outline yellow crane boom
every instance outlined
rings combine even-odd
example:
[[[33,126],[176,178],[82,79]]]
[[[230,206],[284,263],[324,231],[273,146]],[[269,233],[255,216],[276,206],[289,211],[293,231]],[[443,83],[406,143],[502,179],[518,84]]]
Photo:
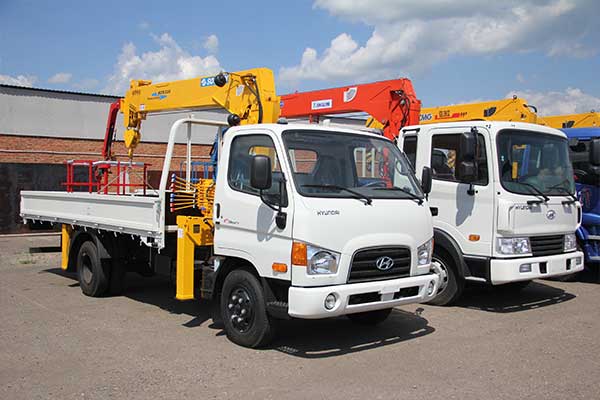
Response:
[[[537,110],[534,106],[528,105],[524,99],[515,96],[512,98],[493,101],[474,103],[428,108],[422,108],[420,116],[420,124],[427,124],[445,122],[450,122],[474,120],[494,120],[537,123],[543,123],[542,118],[537,115]]]
[[[232,113],[227,119],[230,125],[248,124],[266,122],[275,122],[279,116],[280,110],[280,102],[275,90],[275,83],[273,73],[269,68],[257,68],[237,72],[221,73],[215,76],[208,76],[162,83],[153,83],[148,80],[132,80],[128,91],[120,101],[119,107],[124,116],[124,123],[126,130],[124,134],[124,141],[130,157],[141,138],[141,123],[149,113],[153,113],[177,110],[196,109],[225,109]],[[107,137],[111,136],[108,132],[110,121],[107,127]]]
[[[591,111],[587,113],[572,114],[548,116],[543,117],[545,125],[558,129],[565,128],[600,127],[600,112]]]

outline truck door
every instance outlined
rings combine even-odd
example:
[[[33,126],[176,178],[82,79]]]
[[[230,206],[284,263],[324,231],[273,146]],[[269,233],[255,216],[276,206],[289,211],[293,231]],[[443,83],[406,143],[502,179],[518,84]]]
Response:
[[[257,269],[262,276],[284,279],[290,279],[290,263],[292,240],[292,228],[293,208],[288,176],[281,162],[283,151],[274,143],[278,143],[269,131],[251,131],[237,132],[231,136],[225,135],[222,154],[218,171],[214,216],[215,226],[215,254],[238,257],[250,261]],[[279,201],[282,205],[282,211],[288,213],[284,229],[276,227],[276,212],[261,199],[259,191],[250,186],[251,161],[254,155],[268,155],[271,159],[273,177],[271,189],[263,191],[263,198],[276,208]],[[273,267],[273,263],[284,264],[288,267],[286,272],[276,272]],[[283,198],[280,198],[280,183],[283,187]]]
[[[416,170],[418,175],[424,166],[428,166],[432,169],[433,183],[429,199],[430,207],[438,208],[438,215],[434,217],[434,228],[444,231],[456,241],[465,255],[490,256],[492,248],[494,209],[494,194],[492,180],[490,176],[492,155],[488,131],[479,127],[477,160],[478,176],[474,185],[475,195],[468,194],[469,184],[461,182],[457,177],[456,168],[461,159],[459,140],[461,132],[470,131],[470,126],[453,128],[435,128],[415,136],[407,136],[408,143],[404,143],[410,159],[416,153]]]

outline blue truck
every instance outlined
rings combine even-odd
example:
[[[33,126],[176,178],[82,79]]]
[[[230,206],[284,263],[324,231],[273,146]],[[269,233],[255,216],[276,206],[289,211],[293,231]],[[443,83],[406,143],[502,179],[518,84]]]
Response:
[[[577,232],[577,238],[580,246],[584,252],[586,269],[594,274],[596,279],[600,281],[600,126],[591,128],[581,128],[561,129],[569,137],[570,156],[574,171],[577,193],[583,209],[582,223]]]

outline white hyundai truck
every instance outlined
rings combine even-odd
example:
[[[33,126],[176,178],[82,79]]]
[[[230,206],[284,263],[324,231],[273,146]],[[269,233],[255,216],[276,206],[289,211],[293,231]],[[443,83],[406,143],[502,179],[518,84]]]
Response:
[[[384,320],[396,305],[431,301],[438,290],[438,275],[431,272],[433,228],[430,210],[424,197],[432,182],[426,173],[419,185],[404,154],[389,140],[366,132],[285,123],[236,126],[227,129],[218,141],[218,161],[215,175],[198,179],[192,159],[191,124],[221,126],[219,122],[189,118],[176,121],[171,130],[159,188],[144,194],[139,190],[121,194],[21,191],[21,216],[26,221],[44,221],[62,225],[63,269],[77,271],[80,287],[85,295],[100,296],[120,290],[125,271],[136,271],[146,274],[175,272],[177,300],[200,298],[218,300],[226,334],[235,343],[250,347],[264,346],[273,336],[273,318],[293,318],[315,319],[345,315],[358,323],[375,324]],[[179,174],[170,171],[176,135],[188,125],[188,153],[184,171]]]
[[[441,276],[438,294],[430,303],[441,305],[451,304],[459,297],[467,280],[517,289],[524,287],[533,279],[566,275],[583,269],[583,253],[577,249],[575,231],[581,222],[582,210],[576,196],[567,138],[561,131],[539,125],[510,122],[466,121],[404,127],[401,133],[398,145],[405,153],[417,172],[424,167],[431,168],[433,180],[429,201],[434,216],[435,246],[432,266]]]

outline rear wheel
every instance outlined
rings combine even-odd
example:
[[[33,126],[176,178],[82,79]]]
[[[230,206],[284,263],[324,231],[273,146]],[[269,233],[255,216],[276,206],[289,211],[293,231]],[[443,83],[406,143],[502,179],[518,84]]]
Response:
[[[392,311],[392,309],[387,309],[377,310],[359,313],[349,314],[347,316],[351,321],[357,324],[370,326],[374,326],[384,322],[388,318]]]
[[[274,336],[274,323],[268,315],[262,287],[257,278],[249,272],[244,270],[234,270],[226,276],[222,290],[220,303],[223,322],[227,336],[231,341],[245,347],[256,348],[264,346],[270,342]]]
[[[107,269],[102,263],[98,256],[98,252],[95,244],[91,241],[85,241],[80,248],[77,257],[77,271],[79,283],[82,291],[86,296],[97,297],[104,295],[106,293],[109,283]]]
[[[439,276],[440,282],[436,296],[428,302],[428,304],[444,306],[446,305],[450,305],[459,298],[464,288],[464,281],[459,278],[457,272],[458,268],[452,260],[451,256],[444,252],[440,251],[434,252],[432,259],[432,270]]]

